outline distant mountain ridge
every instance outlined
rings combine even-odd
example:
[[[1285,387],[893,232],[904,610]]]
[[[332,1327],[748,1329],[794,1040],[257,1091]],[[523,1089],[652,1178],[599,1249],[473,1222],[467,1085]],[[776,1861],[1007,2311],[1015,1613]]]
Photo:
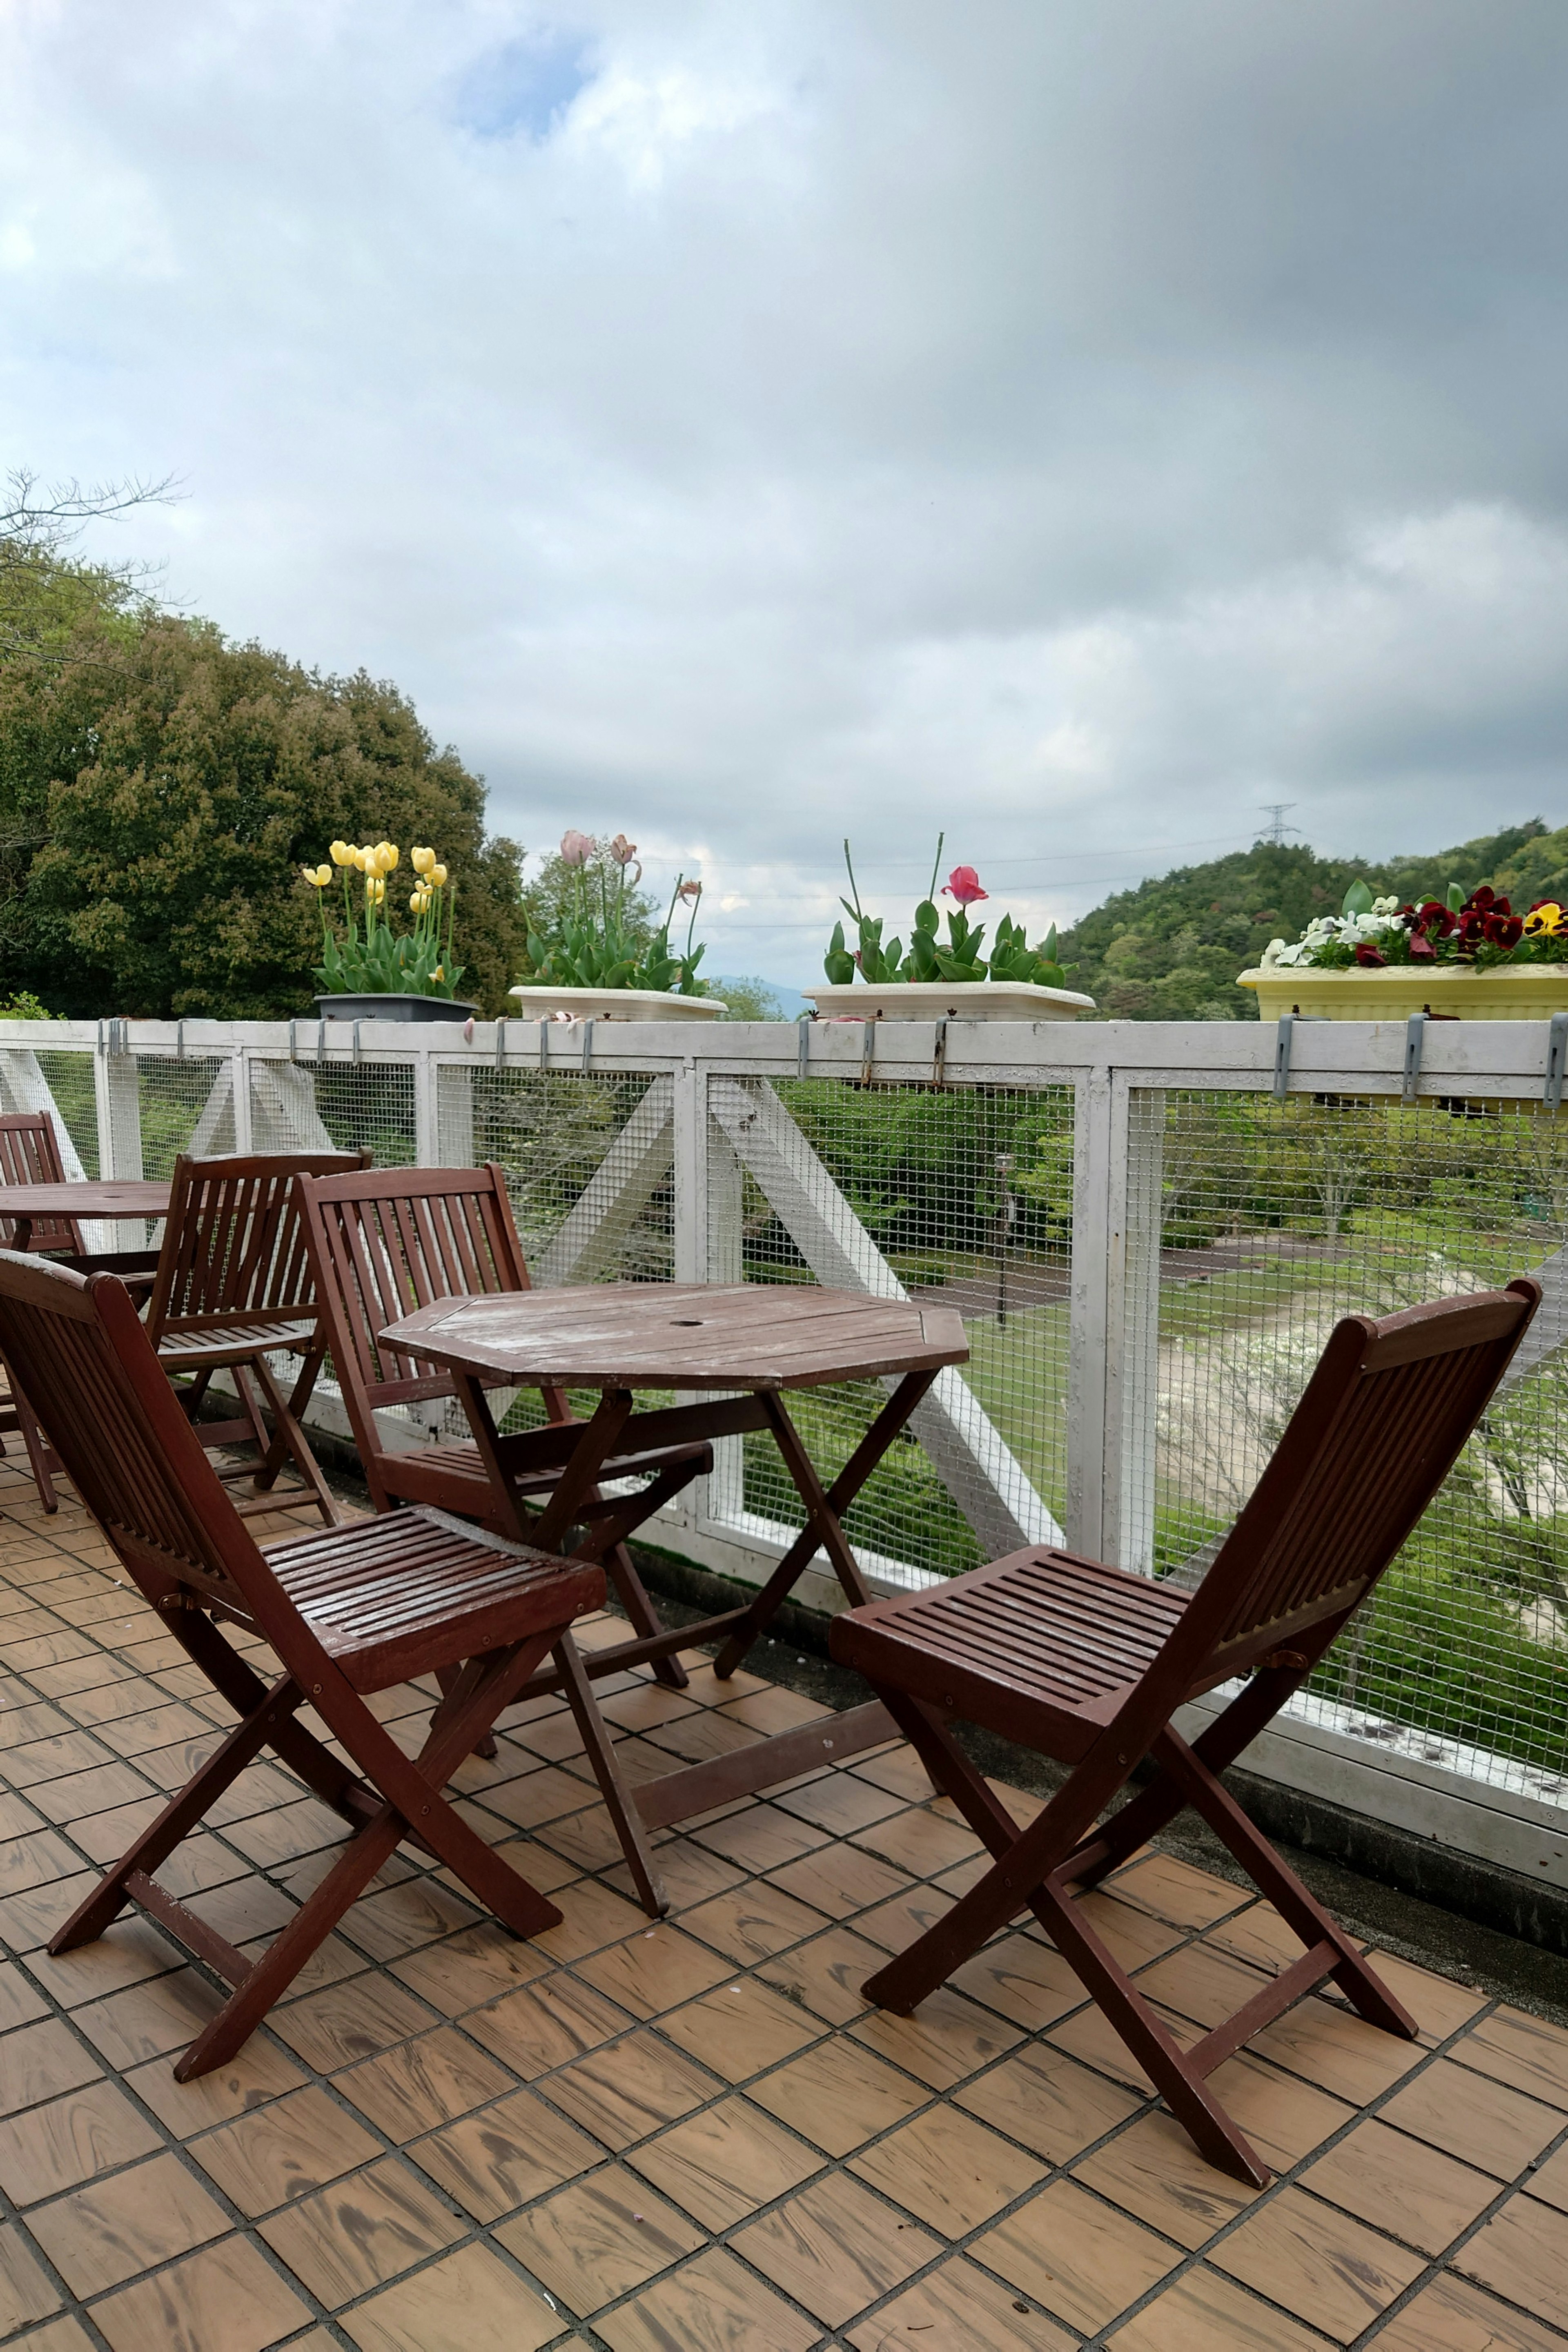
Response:
[[[1337,911],[1351,881],[1363,877],[1377,895],[1394,893],[1403,901],[1457,882],[1467,893],[1487,881],[1521,909],[1539,898],[1568,897],[1568,825],[1552,831],[1539,818],[1440,851],[1379,863],[1351,857],[1321,857],[1308,847],[1258,841],[1250,849],[1146,880],[1132,890],[1118,893],[1080,919],[1060,940],[1061,961],[1074,967],[1068,984],[1096,998],[1099,1019],[1184,1020],[1256,1020],[1254,993],[1235,985],[1238,972],[1257,965],[1270,939],[1294,940],[1313,916]]]

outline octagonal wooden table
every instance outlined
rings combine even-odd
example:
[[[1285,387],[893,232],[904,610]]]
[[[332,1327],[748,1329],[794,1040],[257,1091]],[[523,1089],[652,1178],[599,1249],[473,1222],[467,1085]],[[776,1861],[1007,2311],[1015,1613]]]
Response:
[[[36,1222],[74,1219],[89,1222],[164,1218],[169,1209],[171,1181],[78,1179],[62,1182],[10,1184],[0,1187],[0,1217],[16,1224],[12,1247],[26,1252]]]
[[[765,1584],[746,1606],[598,1651],[585,1664],[595,1677],[695,1644],[721,1642],[715,1671],[726,1677],[775,1614],[819,1549],[826,1554],[851,1606],[872,1597],[841,1527],[844,1514],[943,1368],[965,1361],[970,1350],[956,1311],[806,1285],[596,1285],[441,1300],[392,1324],[379,1336],[385,1346],[450,1368],[478,1446],[517,1539],[552,1549],[580,1522],[587,1528],[572,1556],[599,1560],[641,1520],[635,1505],[594,1499],[602,1465],[611,1454],[764,1430],[771,1432],[805,1508],[805,1526]],[[875,1702],[659,1778],[637,1791],[638,1808],[649,1828],[665,1825],[901,1735]],[[869,1378],[893,1381],[892,1391],[843,1470],[825,1487],[784,1403],[787,1391]],[[490,1412],[482,1381],[500,1374],[518,1385],[599,1390],[600,1406],[584,1421],[502,1435]],[[515,1481],[555,1466],[561,1474],[542,1513],[528,1516]],[[698,1393],[689,1402],[636,1412],[637,1390]]]

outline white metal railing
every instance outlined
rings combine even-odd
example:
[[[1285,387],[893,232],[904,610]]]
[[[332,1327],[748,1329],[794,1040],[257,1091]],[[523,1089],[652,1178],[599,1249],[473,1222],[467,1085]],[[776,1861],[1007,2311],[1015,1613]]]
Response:
[[[70,1173],[161,1174],[176,1153],[369,1144],[380,1159],[429,1164],[504,1163],[537,1279],[816,1280],[893,1296],[923,1283],[963,1307],[974,1351],[968,1368],[944,1374],[851,1530],[872,1583],[906,1585],[1027,1542],[1059,1540],[1135,1569],[1197,1577],[1260,1465],[1333,1316],[1534,1268],[1548,1297],[1486,1443],[1445,1490],[1443,1544],[1413,1559],[1340,1685],[1310,1695],[1250,1759],[1258,1768],[1568,1885],[1562,1686],[1568,1678],[1568,1121],[1558,1117],[1566,1023],[1008,1024],[951,1019],[942,1024],[479,1024],[475,1031],[386,1024],[0,1023],[0,1108],[51,1110]],[[793,1538],[787,1495],[742,1440],[727,1440],[713,1471],[665,1515],[661,1540],[685,1557],[749,1580],[764,1576]],[[863,1392],[822,1400],[812,1442],[844,1449],[876,1400]],[[1454,1627],[1446,1660],[1422,1649],[1439,1621]],[[800,1597],[833,1606],[837,1586],[816,1574]],[[432,1433],[414,1416],[387,1433],[413,1445]],[[321,1423],[345,1427],[335,1392],[322,1386]]]

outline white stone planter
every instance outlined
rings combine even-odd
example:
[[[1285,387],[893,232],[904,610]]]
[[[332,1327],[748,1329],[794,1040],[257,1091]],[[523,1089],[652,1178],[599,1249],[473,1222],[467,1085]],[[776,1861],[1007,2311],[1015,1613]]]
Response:
[[[951,1017],[965,1020],[1024,1022],[1070,1022],[1095,1009],[1095,1000],[1087,995],[1033,983],[993,982],[955,983],[941,982],[910,982],[878,987],[862,982],[822,985],[802,992],[822,1017],[924,1021]]]
[[[709,1021],[721,1017],[728,1008],[722,1001],[710,997],[692,997],[650,991],[596,989],[568,986],[517,985],[507,992],[518,1003],[520,1018],[546,1019],[560,1013],[574,1019],[631,1022]]]

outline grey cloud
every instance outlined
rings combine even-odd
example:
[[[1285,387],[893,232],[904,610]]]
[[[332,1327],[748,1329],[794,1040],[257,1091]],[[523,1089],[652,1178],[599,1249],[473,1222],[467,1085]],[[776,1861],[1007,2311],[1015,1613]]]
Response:
[[[671,864],[710,856],[717,967],[808,976],[847,827],[897,904],[938,829],[1031,912],[1066,915],[1184,844],[1244,841],[1275,797],[1323,847],[1419,847],[1563,803],[1568,544],[1563,383],[1568,22],[1556,0],[900,0],[725,7],[592,0],[553,16],[500,0],[219,0],[199,15],[153,0],[130,16],[104,1],[0,23],[11,116],[0,158],[0,415],[16,457],[54,471],[178,470],[190,502],[137,535],[191,603],[311,659],[395,675],[491,782],[496,819],[541,846],[570,822],[628,830]]]

